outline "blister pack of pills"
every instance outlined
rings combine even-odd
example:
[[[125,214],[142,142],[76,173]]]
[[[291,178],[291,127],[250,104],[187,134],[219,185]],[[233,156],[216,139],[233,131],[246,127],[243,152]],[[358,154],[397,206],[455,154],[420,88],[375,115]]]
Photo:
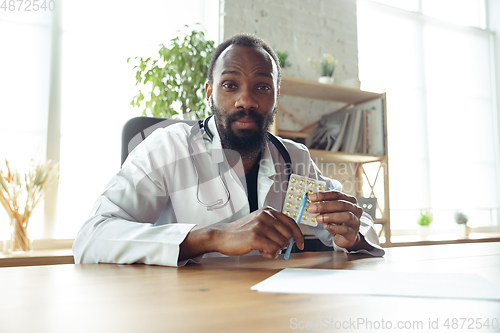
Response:
[[[296,219],[298,215],[297,211],[298,211],[301,202],[305,193],[311,194],[325,191],[326,182],[317,180],[294,174],[291,174],[290,179],[282,212],[294,219]],[[311,202],[308,198],[305,210],[304,211],[300,223],[312,226],[317,226],[316,216],[319,214],[313,214],[308,211],[308,207]]]

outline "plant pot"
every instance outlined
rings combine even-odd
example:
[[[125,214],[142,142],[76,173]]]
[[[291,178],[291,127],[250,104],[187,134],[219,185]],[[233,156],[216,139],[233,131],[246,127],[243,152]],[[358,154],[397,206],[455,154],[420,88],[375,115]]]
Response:
[[[334,82],[334,78],[330,76],[322,76],[320,77],[319,77],[318,81],[319,83],[328,84],[333,84]]]
[[[470,227],[467,226],[467,224],[458,224],[458,236],[461,238],[468,238],[470,233]]]
[[[428,225],[419,225],[418,232],[418,236],[419,234],[420,238],[425,239],[430,235],[430,226]]]

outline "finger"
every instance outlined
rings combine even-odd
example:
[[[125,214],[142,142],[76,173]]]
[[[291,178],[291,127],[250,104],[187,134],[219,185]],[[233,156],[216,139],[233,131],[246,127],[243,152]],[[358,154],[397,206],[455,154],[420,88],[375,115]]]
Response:
[[[294,220],[282,213],[271,207],[265,207],[262,211],[268,214],[270,219],[269,223],[272,224],[275,229],[287,238],[286,246],[291,238],[294,237],[298,247],[302,250],[304,246],[304,242],[302,233],[300,228]]]
[[[277,243],[283,248],[287,245],[290,239],[294,236],[294,232],[292,228],[289,227],[294,225],[285,220],[289,219],[286,215],[282,214],[274,209],[266,209],[257,217],[263,222],[260,226],[262,230],[260,232],[272,241]],[[282,215],[286,218],[283,220],[280,215]],[[296,228],[300,230],[295,224]],[[292,220],[293,224],[295,222]]]
[[[280,232],[289,232],[294,238],[298,248],[302,250],[304,249],[304,242],[303,235],[298,224],[291,218],[284,214],[276,211],[274,215],[281,223],[276,225],[276,228],[280,230]],[[291,238],[291,237],[287,239],[289,240]]]
[[[356,204],[343,200],[335,200],[333,201],[323,201],[313,204],[311,204],[307,207],[309,212],[323,214],[327,213],[340,212],[351,212],[359,218],[363,212],[362,208]]]
[[[285,215],[280,213],[274,209],[269,207],[265,207],[253,217],[254,223],[252,228],[251,239],[247,239],[253,250],[258,250],[270,254],[274,257],[279,250],[284,248],[295,233],[289,226],[294,226],[286,219],[290,219]],[[299,232],[297,235],[298,239],[303,238],[299,228],[295,225]],[[290,221],[294,224],[293,220]]]
[[[324,224],[324,228],[328,231],[333,235],[341,235],[349,239],[354,239],[356,236],[358,232],[352,228],[346,225],[326,224]]]
[[[262,230],[262,236],[266,238],[271,242],[277,245],[281,249],[285,248],[289,241],[292,236],[291,230],[287,230],[279,224],[268,226],[266,225]],[[284,235],[288,234],[289,236]]]
[[[346,225],[351,227],[355,227],[359,226],[359,219],[351,212],[333,212],[335,213],[330,213],[318,215],[316,218],[318,223],[327,223],[341,225]]]
[[[342,200],[350,202],[357,205],[357,201],[355,197],[339,191],[328,191],[326,192],[318,192],[311,195],[310,195],[309,199],[312,201],[327,201],[338,200]]]

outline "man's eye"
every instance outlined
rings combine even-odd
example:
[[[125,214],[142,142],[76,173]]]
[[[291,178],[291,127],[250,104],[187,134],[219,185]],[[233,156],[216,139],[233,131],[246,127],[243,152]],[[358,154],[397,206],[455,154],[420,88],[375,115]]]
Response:
[[[225,83],[224,82],[223,87],[229,89],[234,89],[236,86],[234,84],[230,83]]]
[[[260,85],[258,89],[264,91],[270,91],[271,89],[271,87],[266,85],[262,85],[261,87]]]

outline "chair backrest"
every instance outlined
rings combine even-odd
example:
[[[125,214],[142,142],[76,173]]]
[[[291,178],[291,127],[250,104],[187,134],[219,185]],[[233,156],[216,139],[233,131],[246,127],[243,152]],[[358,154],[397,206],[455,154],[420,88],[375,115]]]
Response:
[[[377,198],[368,197],[370,198],[361,197],[357,196],[356,198],[358,202],[358,205],[362,207],[364,212],[365,212],[371,216],[374,221],[376,217]]]
[[[193,126],[198,120],[186,120],[172,119],[149,117],[136,117],[127,121],[123,128],[122,133],[121,163],[122,165],[131,151],[157,128],[163,128],[179,122],[183,122]]]

